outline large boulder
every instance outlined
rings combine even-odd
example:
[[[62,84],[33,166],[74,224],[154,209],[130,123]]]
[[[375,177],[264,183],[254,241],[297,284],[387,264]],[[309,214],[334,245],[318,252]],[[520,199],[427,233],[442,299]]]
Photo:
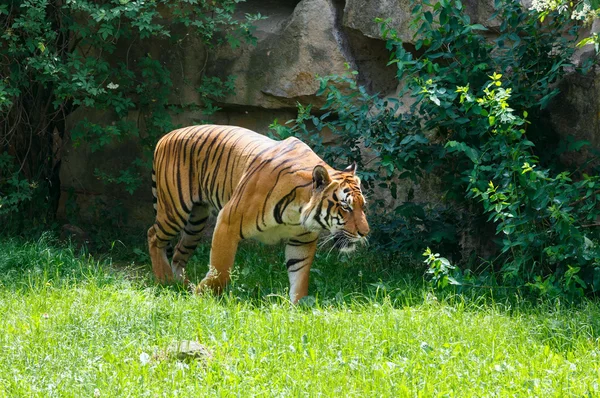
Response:
[[[414,31],[410,29],[411,13],[411,0],[383,0],[379,1],[361,0],[347,0],[344,10],[343,23],[345,27],[357,30],[367,37],[376,38],[382,38],[380,27],[375,21],[376,18],[391,19],[390,26],[397,30],[400,38],[404,41],[409,43],[413,42]]]
[[[465,12],[469,15],[471,19],[471,23],[476,24],[474,23],[481,24],[491,29],[498,28],[501,22],[498,18],[491,18],[496,11],[494,7],[494,0],[468,0],[464,2],[464,6]]]
[[[415,31],[411,26],[411,22],[412,18],[411,11],[413,7],[410,0],[383,0],[379,1],[361,0],[347,0],[344,11],[343,22],[344,27],[359,31],[367,37],[381,39],[382,37],[380,25],[375,22],[375,18],[390,19],[389,26],[396,30],[400,39],[406,43],[414,43],[415,39]],[[495,12],[494,5],[494,0],[467,0],[462,2],[466,15],[469,15],[473,24],[478,23],[492,29],[499,27],[500,21],[496,18],[491,18]],[[528,0],[523,0],[522,3],[526,4]]]
[[[318,89],[317,75],[340,74],[346,72],[346,66],[351,60],[344,48],[344,41],[336,23],[336,8],[332,0],[301,0],[286,19],[281,19],[284,14],[283,10],[274,16],[280,23],[271,22],[266,25],[259,23],[258,40],[256,47],[247,45],[234,50],[226,46],[221,47],[215,55],[216,62],[211,66],[210,73],[217,76],[236,75],[235,94],[226,98],[221,102],[229,104],[270,108],[295,107],[296,101],[319,103],[320,99],[314,96]]]

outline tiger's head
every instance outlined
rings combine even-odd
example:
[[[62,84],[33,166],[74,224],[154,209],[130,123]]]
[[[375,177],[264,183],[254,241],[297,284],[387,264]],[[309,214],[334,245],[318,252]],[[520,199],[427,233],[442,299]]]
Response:
[[[333,173],[336,178],[332,178],[325,167],[318,165],[313,169],[312,178],[312,191],[310,201],[303,209],[300,222],[308,229],[314,231],[328,230],[331,234],[331,238],[338,249],[343,252],[352,252],[356,247],[356,243],[365,242],[370,229],[364,213],[365,200],[360,188],[360,180],[356,173],[356,165],[355,163],[342,171]]]

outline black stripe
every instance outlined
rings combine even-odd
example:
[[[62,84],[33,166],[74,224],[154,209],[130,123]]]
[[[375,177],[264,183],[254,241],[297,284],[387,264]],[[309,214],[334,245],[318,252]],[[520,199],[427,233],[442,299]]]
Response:
[[[328,199],[328,203],[326,211],[326,214],[324,219],[325,223],[329,224],[329,220],[331,216],[331,210],[335,203],[335,202],[332,201]]]
[[[280,158],[288,155],[288,153],[294,150],[296,145],[302,142],[298,141],[296,142],[292,142],[282,149],[275,147],[269,146],[261,151],[253,157],[249,164],[253,165],[247,172],[245,176],[245,180],[240,182],[240,183],[236,189],[236,193],[235,202],[232,208],[237,209],[243,196],[243,193],[247,185],[255,179],[251,178],[256,174],[261,172],[264,167]],[[279,150],[274,157],[272,156],[266,159],[263,159],[259,164],[255,164],[256,160],[261,159],[262,156],[270,151],[275,152],[275,150]]]
[[[155,223],[155,226],[167,237],[171,237],[171,238],[176,234],[168,233],[158,221],[157,220]],[[162,241],[167,241],[169,240],[161,239],[157,234],[157,238]]]
[[[288,269],[292,266],[304,261],[308,258],[306,256],[305,258],[299,259],[289,259],[286,263],[286,268],[288,268]]]
[[[208,216],[197,221],[188,220],[188,224],[194,226],[198,226],[203,224],[208,220]]]
[[[289,273],[292,273],[297,272],[308,265],[309,264],[305,264],[301,266],[296,269],[292,270],[288,270]]]
[[[291,239],[288,241],[287,245],[292,246],[301,246],[313,243],[319,239],[317,237],[316,239],[309,241],[305,242],[293,239]]]
[[[193,204],[195,200],[194,195],[194,168],[196,163],[195,160],[195,150],[201,139],[201,137],[196,135],[196,131],[192,132],[194,140],[193,145],[190,145],[189,155],[188,186],[190,199]],[[184,155],[184,162],[185,160],[185,153]]]
[[[317,212],[316,210],[314,218],[323,229],[327,229],[327,226],[323,224],[320,218],[320,214],[322,207],[322,201],[320,201],[318,205]]]
[[[239,230],[240,236],[242,240],[245,239],[242,228],[243,228],[243,215],[242,213],[240,224],[240,232]]]
[[[173,214],[169,213],[165,213],[166,219],[165,219],[167,226],[169,226],[175,231],[174,233],[178,232],[186,222],[185,219],[179,216],[179,213],[175,213],[175,215],[180,217],[179,221],[173,218]]]
[[[198,234],[204,230],[204,228],[201,229],[197,231],[192,231],[188,229],[187,230],[187,227],[183,229],[184,233],[188,234],[186,235],[194,236]]]
[[[171,242],[171,239],[164,239],[160,238],[157,234],[156,237],[159,241],[164,242]]]
[[[228,200],[227,196],[231,195],[231,192],[233,192],[233,173],[235,169],[234,167],[229,167],[229,163],[233,152],[231,149],[228,153],[225,165],[225,173],[222,183],[222,189],[221,196],[225,202]],[[235,141],[232,144],[232,148],[237,148],[238,143],[244,136],[243,134],[239,134]],[[227,184],[227,177],[229,177],[230,183],[230,190],[226,196],[225,191]],[[231,175],[227,175],[229,170]]]
[[[214,194],[216,199],[218,209],[222,209],[221,201],[219,197],[219,187],[217,179],[218,173],[221,166],[222,159],[228,144],[237,137],[232,133],[232,130],[228,130],[225,138],[220,144],[213,156],[212,162],[214,162],[218,152],[219,155],[213,168],[217,173],[214,173],[212,180],[210,184],[210,192]],[[223,174],[226,179],[227,169],[224,169]],[[231,150],[228,151],[231,152]]]

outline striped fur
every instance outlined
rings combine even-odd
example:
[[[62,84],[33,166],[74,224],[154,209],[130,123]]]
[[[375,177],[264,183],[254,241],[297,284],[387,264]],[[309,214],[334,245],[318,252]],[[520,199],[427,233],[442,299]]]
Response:
[[[253,238],[268,244],[286,240],[286,261],[290,282],[290,297],[295,302],[307,294],[309,270],[315,254],[318,236],[321,231],[328,230],[335,245],[343,251],[351,251],[357,242],[364,240],[370,229],[363,211],[365,201],[360,189],[360,181],[355,174],[355,165],[341,171],[333,170],[305,144],[296,138],[275,141],[244,128],[232,126],[204,125],[176,130],[164,136],[157,145],[154,156],[152,179],[156,217],[154,225],[148,231],[149,248],[155,275],[161,281],[175,279],[186,280],[184,267],[197,245],[211,210],[218,212],[211,248],[209,272],[196,288],[197,292],[209,289],[219,293],[229,280],[238,244],[243,239]],[[170,266],[167,256],[168,243],[181,232]]]

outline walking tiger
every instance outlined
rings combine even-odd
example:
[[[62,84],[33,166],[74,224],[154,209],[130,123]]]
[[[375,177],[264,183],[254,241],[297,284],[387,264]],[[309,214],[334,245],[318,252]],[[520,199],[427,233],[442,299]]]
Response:
[[[314,153],[305,143],[293,137],[278,142],[242,127],[214,125],[200,125],[175,130],[161,138],[155,149],[152,176],[154,203],[156,214],[155,222],[148,231],[148,241],[153,271],[159,281],[185,280],[185,265],[198,244],[211,209],[218,213],[211,246],[209,271],[196,288],[198,292],[208,289],[220,293],[229,280],[239,242],[244,239],[253,238],[268,244],[286,241],[285,256],[290,285],[290,298],[294,303],[308,294],[309,271],[317,248],[317,240],[321,231],[328,231],[333,234],[334,245],[344,252],[351,252],[359,242],[364,242],[370,229],[364,213],[365,202],[354,164],[341,171],[333,169]],[[167,256],[167,246],[177,233],[181,233],[170,266]]]

